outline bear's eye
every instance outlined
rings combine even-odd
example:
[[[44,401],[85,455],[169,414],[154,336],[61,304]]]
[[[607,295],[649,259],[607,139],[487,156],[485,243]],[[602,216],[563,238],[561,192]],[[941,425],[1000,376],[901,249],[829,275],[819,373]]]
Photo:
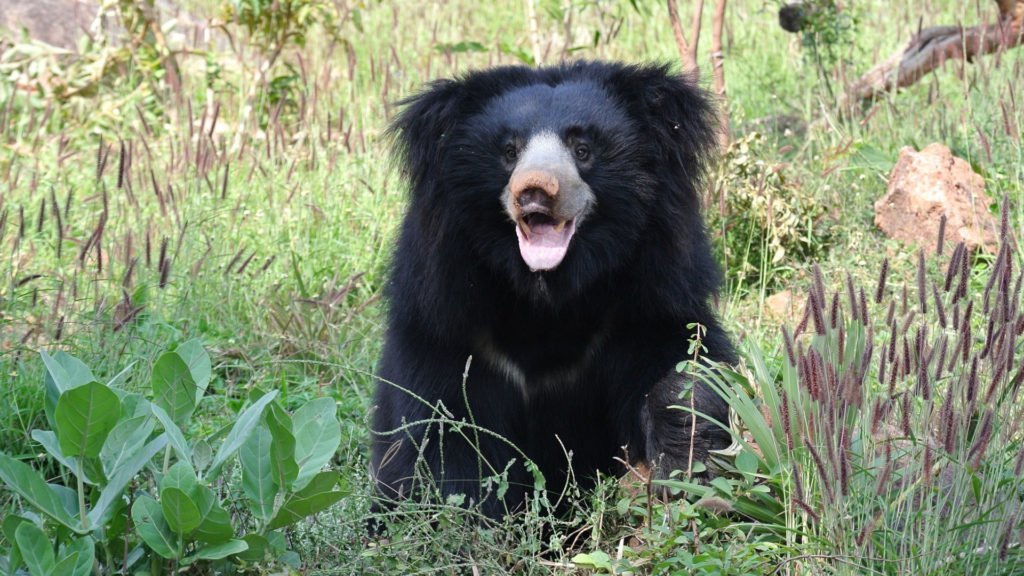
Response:
[[[591,155],[591,151],[589,146],[585,144],[579,143],[574,148],[574,152],[575,156],[578,161],[583,162],[587,161]]]
[[[511,143],[507,143],[505,147],[504,152],[504,156],[506,161],[510,163],[514,163],[517,159],[518,155],[518,151],[515,145]]]

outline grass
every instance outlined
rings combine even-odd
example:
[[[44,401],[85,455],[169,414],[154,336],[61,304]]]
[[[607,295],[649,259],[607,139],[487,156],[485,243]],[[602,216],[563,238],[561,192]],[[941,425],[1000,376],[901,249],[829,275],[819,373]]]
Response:
[[[40,348],[69,350],[106,378],[135,361],[128,387],[141,380],[166,344],[199,336],[214,356],[213,398],[194,425],[212,431],[222,426],[255,387],[278,389],[290,407],[324,394],[337,400],[343,423],[342,443],[334,461],[356,493],[292,535],[306,567],[342,573],[574,573],[592,570],[643,573],[836,573],[971,570],[1013,574],[1020,559],[1009,552],[1003,558],[969,537],[972,521],[1002,528],[1018,512],[1024,487],[1013,474],[1022,444],[1020,429],[1007,429],[990,466],[1007,476],[1000,484],[959,467],[952,494],[977,489],[976,503],[993,501],[1000,489],[1017,505],[992,509],[987,517],[941,522],[942,506],[925,505],[879,519],[891,545],[866,552],[842,523],[860,520],[874,502],[872,493],[847,502],[851,515],[815,521],[784,498],[794,489],[792,472],[760,463],[751,471],[735,467],[720,491],[674,505],[659,505],[609,479],[593,494],[573,494],[570,517],[553,517],[541,503],[527,516],[501,526],[481,528],[464,509],[446,502],[409,505],[390,542],[366,542],[364,529],[372,493],[366,466],[367,417],[382,329],[381,290],[391,241],[403,209],[405,185],[389,161],[383,132],[398,100],[429,80],[483,66],[516,62],[515,51],[531,51],[522,6],[457,1],[353,5],[335,42],[314,34],[305,48],[286,51],[273,75],[289,88],[276,103],[260,98],[250,125],[239,126],[248,81],[239,57],[223,44],[195,46],[210,55],[181,55],[184,87],[170,90],[144,61],[126,59],[119,76],[108,77],[95,95],[62,101],[15,87],[9,67],[0,87],[0,349],[0,445],[4,452],[47,466],[29,432],[43,424]],[[886,256],[891,286],[915,285],[917,251],[887,239],[873,226],[872,208],[900,148],[942,141],[983,175],[991,198],[1010,198],[1009,226],[1019,239],[1024,227],[1023,50],[969,64],[950,63],[919,84],[880,102],[861,118],[841,118],[799,41],[775,27],[774,3],[731,2],[725,44],[730,120],[738,138],[767,116],[794,115],[807,125],[803,135],[767,131],[755,159],[781,169],[795,194],[827,209],[809,233],[829,288],[843,289],[843,273],[870,289]],[[664,7],[658,3],[570,3],[574,28],[571,57],[676,61],[677,55]],[[837,47],[846,61],[830,74],[834,85],[855,76],[900,46],[919,25],[968,24],[992,17],[994,5],[934,0],[924,4],[866,1],[855,7],[859,22],[854,43]],[[786,360],[777,324],[763,314],[763,298],[781,288],[813,285],[810,261],[754,262],[774,273],[731,281],[721,306],[736,336],[766,356],[759,383],[785,382]],[[554,2],[542,4],[540,30],[554,59],[566,44]],[[804,495],[811,506],[826,506],[813,464],[804,459]],[[992,257],[971,261],[976,294],[997,267]],[[200,17],[217,14],[216,1],[189,2]],[[884,560],[927,557],[949,558],[949,563],[911,564]],[[18,501],[0,486],[0,511],[14,510]],[[1008,252],[1017,271],[1024,262],[1024,249],[1018,241]],[[725,499],[734,512],[717,513],[707,498]],[[243,147],[232,149],[234,131],[247,135]],[[716,233],[718,251],[736,239]],[[916,526],[912,540],[899,540],[902,528]],[[1006,422],[1021,413],[1006,407]],[[772,487],[768,501],[757,486]]]

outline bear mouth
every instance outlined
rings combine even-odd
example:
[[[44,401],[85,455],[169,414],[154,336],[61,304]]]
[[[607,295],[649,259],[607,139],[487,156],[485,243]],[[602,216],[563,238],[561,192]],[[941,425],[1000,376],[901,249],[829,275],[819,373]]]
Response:
[[[570,241],[575,232],[575,219],[559,219],[549,214],[538,212],[521,215],[517,222],[516,231],[521,256],[531,271],[536,272],[551,270],[558,266],[566,255]]]

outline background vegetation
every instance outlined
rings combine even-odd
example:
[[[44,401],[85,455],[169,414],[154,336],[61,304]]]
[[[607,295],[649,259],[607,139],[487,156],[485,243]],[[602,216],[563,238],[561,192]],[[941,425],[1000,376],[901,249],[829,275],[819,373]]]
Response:
[[[455,502],[410,503],[395,515],[388,540],[367,539],[372,489],[366,470],[367,416],[381,334],[382,276],[406,191],[382,136],[398,100],[432,79],[494,64],[581,58],[678,61],[665,4],[639,1],[538,1],[533,21],[522,3],[301,0],[183,0],[179,5],[109,0],[103,4],[112,21],[68,53],[10,34],[0,48],[0,566],[7,573],[226,572],[416,573],[854,574],[1021,573],[1024,516],[1024,433],[1021,429],[1021,286],[1024,183],[1024,50],[946,65],[918,84],[850,114],[839,114],[839,90],[923,26],[992,20],[995,3],[864,1],[794,37],[777,28],[775,1],[730,3],[723,42],[732,143],[707,185],[707,216],[729,279],[720,310],[744,349],[744,366],[710,378],[731,401],[737,417],[736,448],[713,463],[721,474],[711,485],[691,484],[683,474],[669,485],[686,496],[670,505],[656,502],[642,469],[603,483],[593,494],[566,489],[573,514],[555,518],[543,503],[501,525],[487,525]],[[1003,198],[1001,251],[971,254],[950,245],[934,259],[884,237],[874,226],[872,210],[900,148],[943,142],[984,176],[990,197]],[[787,288],[809,300],[784,319],[765,312],[765,297]],[[309,441],[304,423],[336,421],[338,440]],[[85,399],[120,408],[120,421],[73,410]],[[327,478],[312,480],[309,458],[327,450]],[[149,439],[121,459],[109,451],[126,437]],[[286,447],[259,463],[260,442]],[[96,423],[84,434],[74,423]]]

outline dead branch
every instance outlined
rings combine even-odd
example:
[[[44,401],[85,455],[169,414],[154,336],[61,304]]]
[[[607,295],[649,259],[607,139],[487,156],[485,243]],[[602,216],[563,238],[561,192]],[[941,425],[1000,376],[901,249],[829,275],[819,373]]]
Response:
[[[701,16],[703,9],[703,0],[697,0],[691,22],[691,37],[692,43],[688,42],[683,30],[677,7],[676,0],[666,0],[670,21],[679,53],[685,68],[696,76],[699,71],[697,60],[697,53],[701,24]]]
[[[729,143],[729,125],[727,109],[724,69],[724,53],[722,47],[722,38],[727,0],[716,0],[715,9],[712,22],[712,41],[710,58],[712,67],[712,89],[720,104],[719,143],[724,146]],[[666,0],[670,21],[679,53],[685,70],[697,79],[700,73],[697,57],[704,4],[703,0],[695,0],[689,42],[684,33],[676,2],[678,0]]]
[[[724,69],[724,53],[722,47],[722,34],[724,25],[727,0],[716,0],[716,7],[712,22],[713,26],[712,30],[711,51],[710,57],[712,66],[712,88],[722,107],[720,114],[720,127],[719,134],[720,144],[727,145],[729,141],[729,120],[725,108],[727,102]]]
[[[695,75],[699,75],[699,67],[697,63],[697,58],[698,48],[701,31],[703,8],[704,0],[697,0],[694,4],[694,10],[691,21],[691,32],[690,37],[692,41],[687,54],[687,60],[690,65]]]
[[[849,88],[843,98],[843,108],[873,99],[881,94],[911,85],[949,60],[964,60],[970,63],[977,56],[995,53],[1019,46],[1024,38],[1024,0],[996,0],[1000,12],[998,21],[994,24],[963,28],[959,26],[937,26],[922,30],[912,38],[905,48],[874,67],[865,74]]]
[[[536,9],[535,0],[525,0],[526,12],[529,29],[529,34],[532,50],[532,55],[534,60],[534,64],[540,66],[543,62],[543,53],[541,49],[540,39],[538,18]]]

